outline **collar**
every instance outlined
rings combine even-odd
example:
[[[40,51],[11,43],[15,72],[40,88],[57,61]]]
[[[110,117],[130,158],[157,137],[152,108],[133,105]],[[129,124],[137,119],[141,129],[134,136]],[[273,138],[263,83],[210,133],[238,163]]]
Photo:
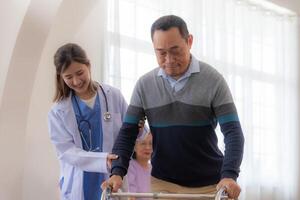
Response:
[[[182,79],[183,78],[188,77],[193,73],[198,73],[200,72],[200,68],[198,60],[191,54],[191,61],[188,67],[188,69],[178,80]],[[160,76],[164,78],[173,78],[171,77],[165,73],[165,71],[161,68],[159,68],[159,70],[157,74],[157,76]]]
[[[68,97],[56,104],[58,109],[61,110],[67,110],[72,108],[70,106],[72,94],[70,94],[69,97]],[[109,86],[105,84],[101,84],[102,87],[106,95],[110,92],[110,88]],[[97,92],[98,94],[102,94],[102,92],[98,84],[97,88]]]

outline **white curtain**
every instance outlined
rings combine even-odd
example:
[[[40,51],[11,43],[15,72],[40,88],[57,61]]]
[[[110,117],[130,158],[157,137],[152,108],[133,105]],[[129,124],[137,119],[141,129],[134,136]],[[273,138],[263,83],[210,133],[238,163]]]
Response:
[[[245,137],[245,151],[240,176],[238,181],[242,188],[241,199],[253,200],[258,199],[268,200],[281,199],[297,199],[297,195],[299,171],[298,166],[299,149],[298,124],[299,120],[298,79],[298,30],[296,17],[264,9],[263,7],[247,3],[247,1],[221,0],[108,0],[106,9],[107,15],[106,22],[105,50],[103,74],[104,81],[121,89],[128,102],[136,80],[143,74],[156,67],[157,65],[150,37],[150,26],[158,17],[168,14],[174,14],[182,17],[187,23],[190,32],[194,37],[192,52],[199,59],[210,64],[223,74],[231,89],[239,114]],[[221,135],[219,132],[220,147],[223,148]]]

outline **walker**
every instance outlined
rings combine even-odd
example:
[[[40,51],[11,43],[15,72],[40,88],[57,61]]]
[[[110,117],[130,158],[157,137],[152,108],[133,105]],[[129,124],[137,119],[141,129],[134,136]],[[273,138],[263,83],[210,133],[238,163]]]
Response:
[[[218,190],[216,194],[183,194],[163,193],[137,193],[121,192],[113,193],[111,192],[111,188],[107,188],[106,190],[102,192],[101,200],[110,200],[115,197],[119,198],[124,197],[134,197],[143,198],[162,199],[183,199],[181,198],[188,199],[207,200],[229,200],[228,196],[225,191],[225,188],[220,188],[222,189]]]

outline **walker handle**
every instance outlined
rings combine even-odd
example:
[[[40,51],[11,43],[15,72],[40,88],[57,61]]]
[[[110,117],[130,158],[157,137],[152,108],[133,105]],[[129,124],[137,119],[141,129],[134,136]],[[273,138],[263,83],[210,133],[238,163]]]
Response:
[[[228,196],[225,190],[227,189],[224,187],[217,191],[217,192],[215,195],[211,194],[180,194],[160,193],[112,193],[112,191],[111,187],[107,187],[106,190],[103,191],[101,196],[101,200],[109,200],[113,197],[128,197],[132,196],[137,197],[141,197],[157,199],[167,199],[165,198],[182,199],[184,196],[184,198],[193,199],[205,198],[206,199],[210,198],[210,199],[214,198],[216,200],[227,200],[228,198]]]
[[[221,188],[217,191],[217,192],[215,196],[215,200],[225,200],[226,199],[227,200],[228,198],[227,191],[226,193],[226,189],[227,188],[223,187]]]
[[[111,187],[107,187],[102,193],[101,198],[101,200],[110,200],[111,193],[112,191]]]

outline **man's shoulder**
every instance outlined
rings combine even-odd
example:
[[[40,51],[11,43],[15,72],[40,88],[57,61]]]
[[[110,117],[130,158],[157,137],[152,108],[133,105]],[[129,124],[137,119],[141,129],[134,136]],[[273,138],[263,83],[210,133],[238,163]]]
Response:
[[[194,73],[193,76],[194,78],[192,80],[197,82],[200,81],[200,82],[204,81],[205,83],[212,82],[217,82],[223,78],[222,74],[214,67],[211,65],[205,62],[201,61],[198,60],[200,71],[199,73]]]
[[[199,66],[201,71],[201,73],[208,73],[217,75],[221,75],[216,68],[211,65],[207,63],[202,61],[197,61],[199,62]]]
[[[152,77],[154,76],[158,76],[158,72],[160,68],[158,67],[155,68],[148,72],[144,74],[141,78],[142,79],[146,79],[150,77],[154,78]]]
[[[157,67],[152,70],[146,73],[140,77],[138,82],[143,83],[149,83],[150,80],[150,82],[155,81],[156,78],[158,78],[158,75],[159,67]]]

